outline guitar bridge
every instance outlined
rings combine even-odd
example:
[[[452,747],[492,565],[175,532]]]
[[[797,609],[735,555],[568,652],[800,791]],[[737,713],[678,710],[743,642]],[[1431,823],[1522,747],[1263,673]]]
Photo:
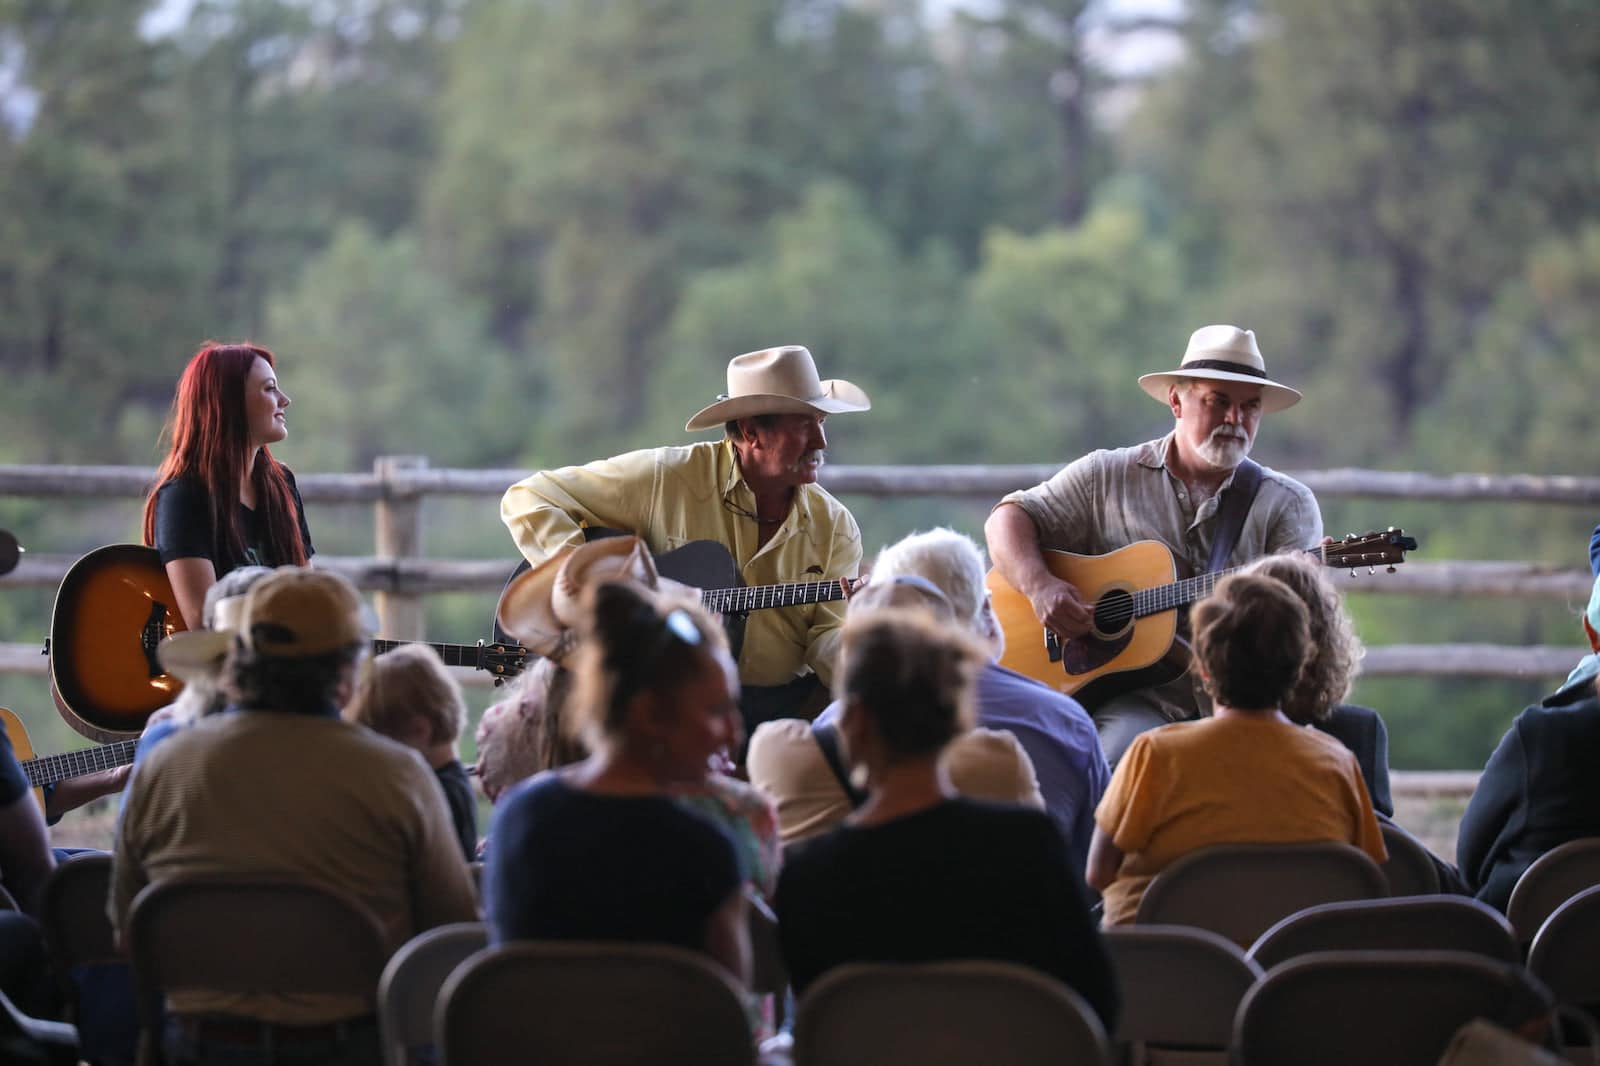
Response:
[[[1044,638],[1046,651],[1049,661],[1053,663],[1058,663],[1062,661],[1063,655],[1062,645],[1059,636],[1052,630],[1045,629]]]

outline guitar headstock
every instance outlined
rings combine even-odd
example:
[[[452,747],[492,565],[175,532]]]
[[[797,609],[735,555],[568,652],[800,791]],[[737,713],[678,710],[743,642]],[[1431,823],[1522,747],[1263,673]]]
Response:
[[[1317,549],[1327,566],[1344,569],[1373,568],[1384,566],[1392,571],[1394,566],[1405,561],[1406,552],[1419,549],[1415,538],[1407,536],[1398,528],[1392,527],[1384,531],[1374,531],[1363,534],[1350,534],[1342,539],[1321,546]]]
[[[487,671],[498,679],[508,679],[519,675],[523,672],[530,654],[525,647],[504,643],[479,643],[478,648],[478,659],[477,668]]]

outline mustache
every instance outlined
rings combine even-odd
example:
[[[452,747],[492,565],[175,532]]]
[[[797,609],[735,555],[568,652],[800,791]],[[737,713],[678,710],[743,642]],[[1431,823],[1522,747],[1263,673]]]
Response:
[[[815,449],[804,453],[796,460],[797,468],[812,464],[819,466],[823,465],[826,460],[826,453],[825,449]]]

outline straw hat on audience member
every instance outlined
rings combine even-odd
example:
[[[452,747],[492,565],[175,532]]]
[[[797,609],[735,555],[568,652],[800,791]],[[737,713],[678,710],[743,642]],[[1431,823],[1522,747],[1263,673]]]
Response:
[[[604,581],[629,580],[653,589],[692,592],[686,585],[661,577],[646,544],[636,536],[603,537],[559,552],[511,580],[501,598],[496,619],[502,629],[539,656],[563,662],[576,645],[582,595],[589,586]]]
[[[217,600],[210,629],[177,632],[161,641],[157,649],[157,657],[164,670],[186,682],[205,681],[217,678],[240,621],[247,595],[243,593]]]

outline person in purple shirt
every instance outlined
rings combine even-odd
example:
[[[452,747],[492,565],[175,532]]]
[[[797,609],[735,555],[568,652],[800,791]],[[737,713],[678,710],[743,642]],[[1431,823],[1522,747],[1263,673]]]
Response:
[[[1083,868],[1094,829],[1093,813],[1109,781],[1109,771],[1092,719],[1076,701],[991,660],[978,675],[976,703],[978,726],[1011,732],[1032,761],[1048,815],[1059,829],[1079,870]],[[956,621],[989,646],[995,659],[1003,652],[1003,636],[988,600],[983,552],[971,538],[946,528],[913,534],[879,552],[870,570],[873,584],[911,577],[923,579],[938,589],[951,604]],[[818,717],[818,723],[832,721],[840,710],[835,702]]]

